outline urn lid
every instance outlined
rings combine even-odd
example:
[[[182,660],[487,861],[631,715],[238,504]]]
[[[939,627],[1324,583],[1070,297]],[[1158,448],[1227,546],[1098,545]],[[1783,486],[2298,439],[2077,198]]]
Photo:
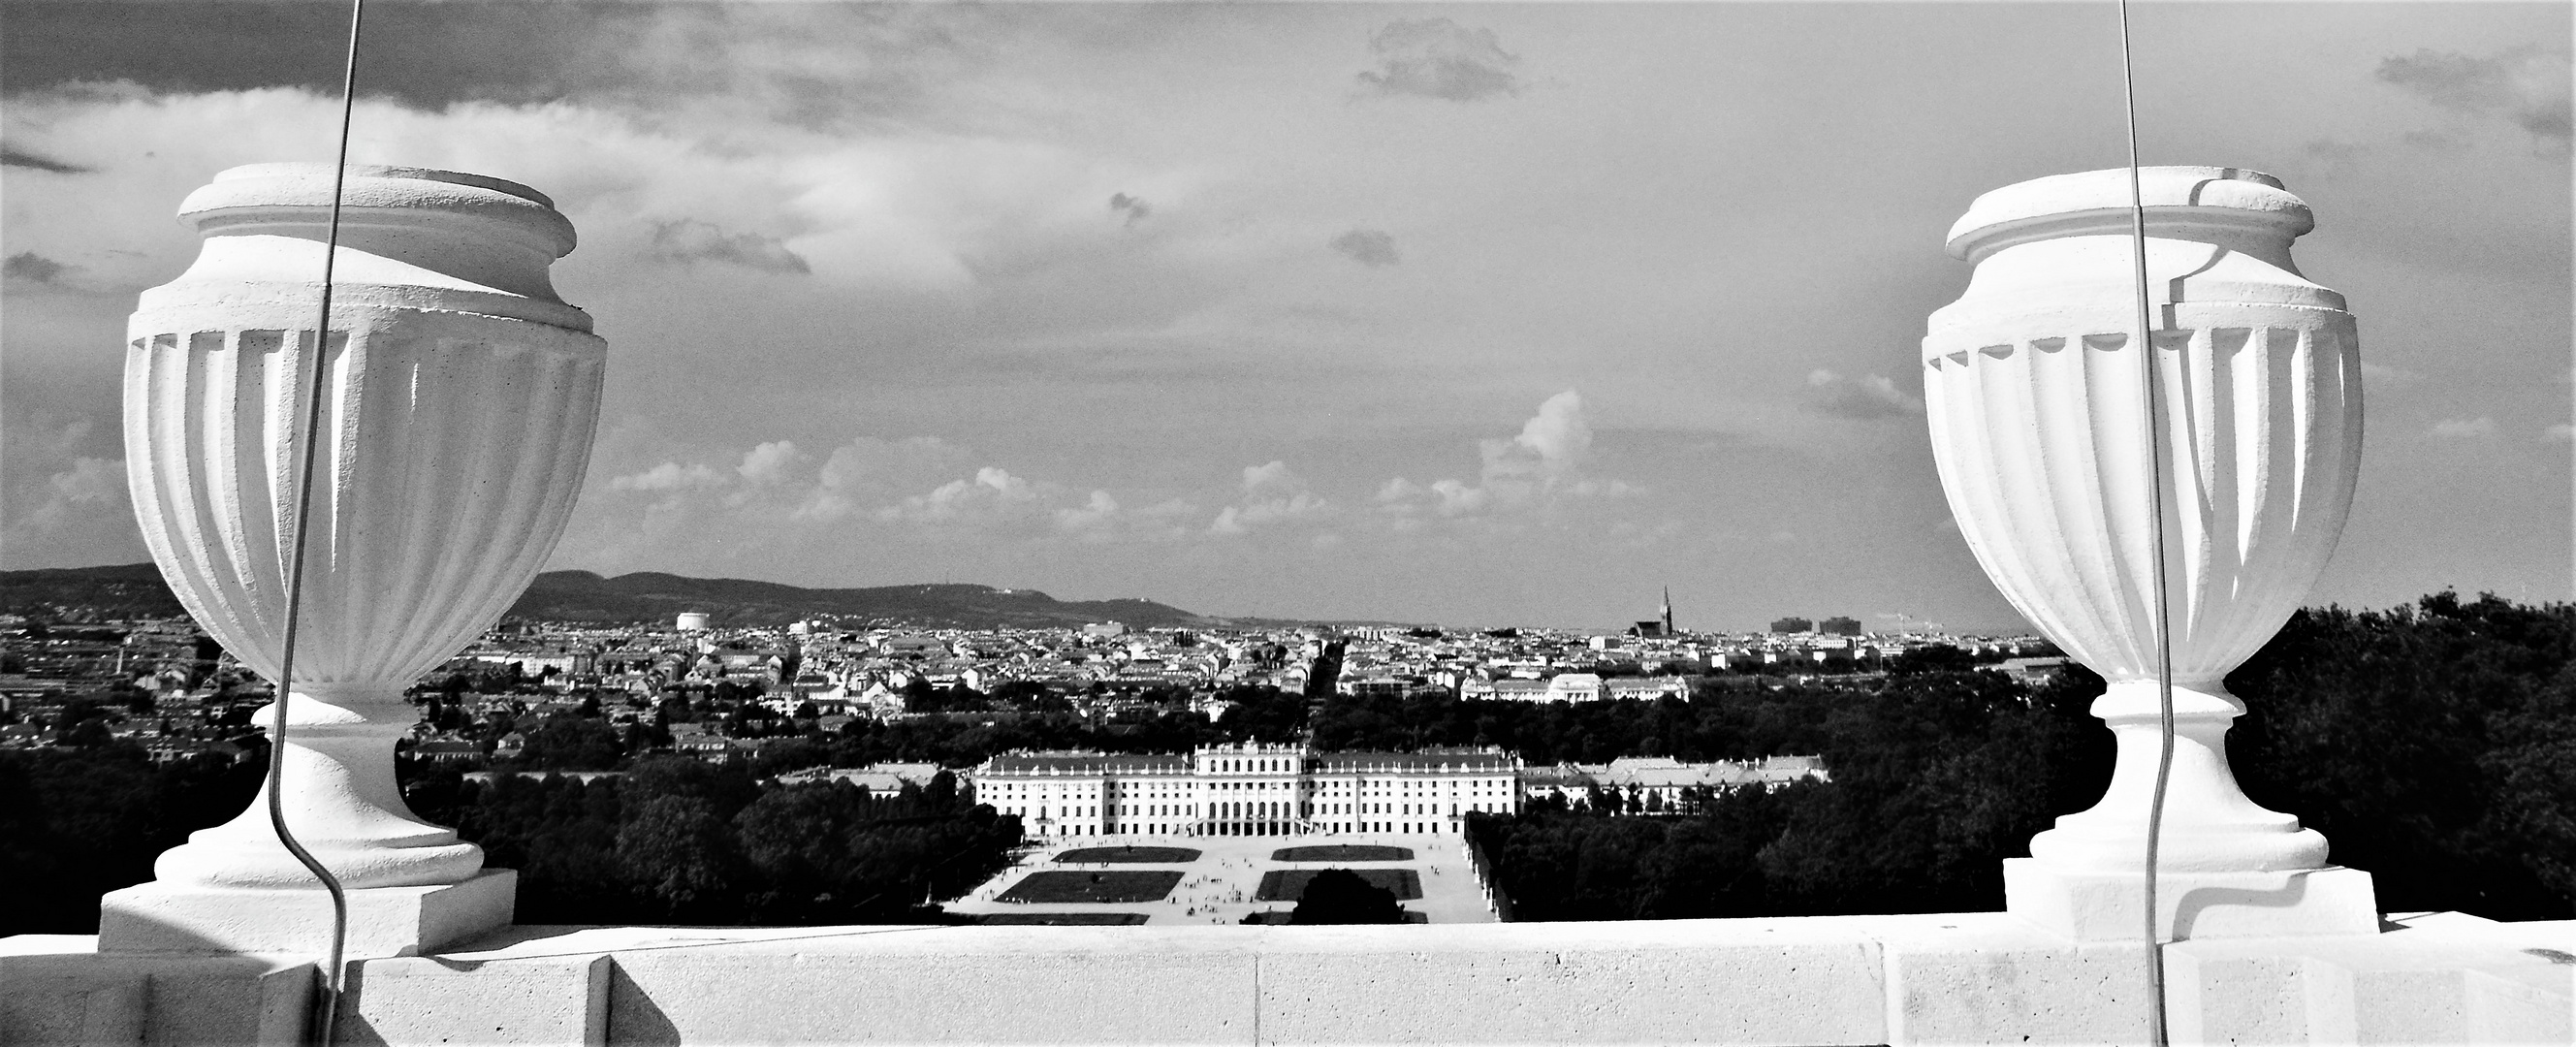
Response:
[[[2008,185],[1980,195],[1948,232],[1947,254],[1975,263],[2004,248],[2038,239],[2115,232],[2125,235],[2131,228],[2129,168],[2122,167],[2045,177]],[[2272,175],[2238,168],[2206,166],[2152,166],[2139,169],[2139,194],[2151,232],[2163,232],[2179,226],[2219,226],[2266,233],[2286,242],[2315,228],[2310,208]]]
[[[369,210],[451,214],[481,220],[476,224],[559,258],[571,252],[578,241],[571,222],[555,210],[551,198],[525,185],[483,175],[415,167],[376,165],[349,165],[341,192],[345,219],[363,222]],[[332,166],[321,163],[263,163],[227,168],[185,199],[178,214],[182,222],[201,233],[241,221],[273,220],[280,212],[330,208],[333,191]]]

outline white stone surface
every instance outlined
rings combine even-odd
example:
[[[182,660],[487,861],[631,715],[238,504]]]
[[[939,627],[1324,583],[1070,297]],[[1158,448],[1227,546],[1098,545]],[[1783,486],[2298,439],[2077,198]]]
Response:
[[[2160,167],[2143,171],[2157,386],[2165,409],[2152,428],[2162,453],[2177,741],[2160,870],[2224,874],[2325,869],[2329,853],[2324,837],[2245,798],[2226,763],[2224,733],[2244,707],[2220,682],[2294,612],[2331,552],[2349,507],[2361,446],[2361,389],[2354,322],[2341,296],[2300,276],[2290,255],[2291,240],[2314,225],[2306,206],[2268,176],[2228,168]],[[1932,314],[1924,346],[1929,430],[1948,498],[1963,535],[1997,587],[2040,630],[2111,683],[2092,710],[2116,732],[2118,764],[2104,799],[2032,840],[2033,860],[2072,879],[2140,870],[2158,741],[2147,386],[2138,353],[2125,168],[2037,179],[1983,195],[1952,230],[1949,253],[1978,265],[1964,296]],[[2315,933],[2338,933],[2374,914],[2312,907]]]
[[[2009,1043],[2145,1043],[2151,1019],[2144,949],[2138,944],[2073,943],[2003,913],[1881,918],[1871,924],[1886,971],[1886,1042],[1897,1044]]]
[[[2313,870],[2238,872],[2165,871],[2159,877],[2157,926],[2161,937],[2171,940],[2217,937],[2275,937],[2301,934],[2368,935],[2381,929],[2371,875],[2350,868],[2330,867]],[[2007,909],[2046,930],[2080,942],[2137,940],[2144,925],[2143,871],[2107,872],[2069,871],[2030,857],[2005,860]]]
[[[2175,945],[2168,952],[2168,978],[2175,987],[2171,1029],[2176,1043],[2576,1044],[2576,922],[2500,923],[2452,912],[2393,918],[2394,929],[2384,934],[2287,939],[2194,941]]]
[[[614,966],[605,954],[563,957],[531,957],[486,964],[461,965],[424,958],[373,961],[355,969],[333,1040],[348,1047],[449,1042],[601,1046],[607,1043],[607,998]]]
[[[338,258],[303,613],[285,764],[287,818],[304,844],[352,889],[458,884],[481,869],[480,849],[412,816],[392,780],[392,746],[416,717],[402,690],[499,616],[552,552],[581,484],[595,427],[606,352],[583,313],[554,296],[546,266],[574,246],[572,228],[540,193],[494,178],[409,168],[351,167]],[[231,653],[273,680],[279,667],[295,491],[303,465],[300,438],[313,390],[316,313],[332,174],[328,166],[275,164],[230,169],[188,198],[180,217],[205,239],[198,259],[173,282],[145,291],[129,323],[124,414],[130,487],[145,540],[179,600]],[[276,840],[261,797],[231,823],[198,832],[155,864],[163,888],[313,890],[319,885]]]
[[[316,978],[309,957],[245,954],[215,957],[116,956],[100,954],[91,936],[25,935],[0,939],[0,1045],[80,1044],[289,1045],[303,1043]]]
[[[2136,1044],[2149,1021],[2141,943],[2073,943],[2004,913],[1778,919],[1385,927],[863,927],[773,928],[521,927],[439,955],[358,963],[339,1032],[348,1043],[1337,1043]],[[2167,946],[2169,1014],[2177,1043],[2567,1043],[2576,1004],[2576,923],[2499,924],[2450,913],[2398,918],[2396,930],[2374,935],[2208,939]],[[249,1042],[261,996],[243,991],[171,995],[206,965],[252,961],[98,955],[85,937],[0,940],[0,984],[10,985],[0,1043],[75,1042],[46,1030],[136,1027],[121,1015],[140,1004],[149,1043]]]
[[[448,963],[500,965],[509,958],[606,952],[616,960],[608,1033],[616,1043],[1347,1043],[1360,1042],[1565,1043],[1665,1042],[1863,1044],[1884,1042],[1881,966],[1864,923],[1847,919],[1379,927],[1023,927],[779,929],[523,928],[477,952],[442,957]],[[775,1007],[781,1000],[816,1001],[809,1007]]]
[[[101,947],[117,953],[181,953],[284,952],[311,949],[330,940],[331,908],[327,892],[208,887],[160,880],[116,891],[101,898]],[[368,888],[348,890],[347,958],[405,957],[457,944],[509,926],[514,912],[516,871],[485,869],[456,884]]]

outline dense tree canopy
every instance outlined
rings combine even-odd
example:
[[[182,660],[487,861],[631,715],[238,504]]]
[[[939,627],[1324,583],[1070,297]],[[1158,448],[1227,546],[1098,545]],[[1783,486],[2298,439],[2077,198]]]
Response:
[[[2056,813],[2088,806],[2109,779],[2108,735],[2083,712],[2101,682],[2081,674],[2034,693],[1993,672],[1918,672],[1869,685],[1787,686],[1731,703],[1700,700],[1663,719],[1686,726],[1667,735],[1684,751],[1721,746],[1712,756],[1730,756],[1771,739],[1799,739],[1798,750],[1824,755],[1833,780],[1768,791],[1755,787],[1704,799],[1694,814],[1657,818],[1618,817],[1627,804],[1533,805],[1518,817],[1481,817],[1470,824],[1521,920],[1626,919],[1975,910],[2001,907],[2001,858],[2016,854]]]
[[[498,778],[487,785],[433,772],[413,789],[412,800],[424,817],[458,826],[460,834],[485,846],[490,864],[520,870],[520,923],[699,923],[824,924],[923,920],[922,902],[963,892],[1001,868],[1021,835],[1017,819],[962,802],[953,776],[943,771],[926,786],[883,797],[849,783],[761,786],[745,760],[720,764],[668,757],[643,761],[623,777],[578,781],[558,776]]]
[[[152,878],[153,861],[161,852],[184,842],[189,832],[224,822],[247,808],[265,771],[265,760],[256,757],[238,764],[209,755],[153,766],[139,745],[110,742],[89,746],[0,753],[0,884],[8,885],[11,904],[0,908],[0,935],[24,933],[96,933],[100,894]]]
[[[1638,747],[1657,737],[1679,754],[1725,754],[1736,740],[1825,755],[1833,781],[1709,798],[1689,817],[1611,818],[1606,802],[1574,810],[1539,804],[1517,817],[1482,817],[1471,825],[1521,919],[1598,919],[1991,910],[2002,906],[2001,860],[2026,855],[2029,837],[2099,799],[2110,763],[2109,732],[2085,713],[2102,682],[2082,669],[2032,692],[1994,672],[1962,672],[1953,657],[1908,659],[1880,682],[1794,686],[1689,705],[1687,717],[1639,715],[1587,724],[1601,709],[1560,712],[1570,730],[1600,732],[1625,721]],[[2498,919],[2576,918],[2576,607],[2530,607],[2443,593],[2391,611],[2304,610],[2228,681],[2250,709],[2230,734],[2230,758],[2250,797],[2324,832],[2337,862],[2372,872],[2383,911],[2458,910]]]
[[[2372,872],[2383,910],[2457,909],[2501,919],[2576,918],[2576,640],[2576,606],[2521,607],[2488,594],[2468,602],[2447,591],[2383,613],[2314,608],[2301,612],[2228,683],[2251,707],[2232,736],[2231,754],[2249,797],[2273,809],[2290,812],[2329,837],[2333,861]]]

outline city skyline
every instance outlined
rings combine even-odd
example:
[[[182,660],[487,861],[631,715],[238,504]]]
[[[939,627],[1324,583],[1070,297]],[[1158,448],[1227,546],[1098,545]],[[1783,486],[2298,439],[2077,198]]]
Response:
[[[2024,178],[2121,162],[2115,28],[2106,6],[769,7],[471,8],[451,19],[380,4],[352,159],[479,171],[553,195],[586,241],[554,271],[610,342],[609,395],[580,510],[550,567],[754,578],[820,587],[963,581],[1083,598],[1140,596],[1211,615],[1590,626],[1648,618],[1665,583],[1687,628],[1746,630],[1783,614],[1909,615],[1965,628],[2018,626],[1951,526],[1925,440],[1915,360],[1924,317],[1966,283],[1939,238],[1975,194]],[[2530,600],[2568,597],[2568,12],[2555,6],[2143,6],[2136,11],[2145,161],[2232,164],[2276,173],[2319,214],[2297,257],[2360,315],[2371,424],[2351,527],[2309,602],[2384,606],[2448,586]],[[8,11],[5,372],[7,568],[143,561],[123,491],[115,351],[135,291],[175,275],[195,245],[168,215],[218,168],[329,155],[339,16],[326,6],[121,8],[27,3]],[[2294,23],[2308,41],[2298,62],[2278,62],[2265,43]],[[256,37],[271,63],[226,48]]]

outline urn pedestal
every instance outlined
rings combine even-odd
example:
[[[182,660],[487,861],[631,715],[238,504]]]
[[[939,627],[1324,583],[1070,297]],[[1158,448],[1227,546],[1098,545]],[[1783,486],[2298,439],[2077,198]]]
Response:
[[[1997,587],[2034,626],[2110,684],[2091,710],[2116,733],[2117,767],[2104,799],[2033,838],[2030,858],[2006,861],[2008,910],[2076,940],[2134,939],[2141,934],[2146,827],[2159,745],[2152,481],[2161,488],[2177,739],[2161,840],[2158,925],[2167,938],[2373,933],[2379,925],[2368,874],[2330,866],[2324,837],[2244,797],[2227,766],[2224,732],[2245,707],[2221,682],[2293,614],[2330,555],[2349,507],[2360,456],[2362,399],[2355,325],[2342,296],[2301,276],[2290,255],[2292,240],[2314,227],[2308,207],[2269,176],[2229,167],[2155,167],[2142,170],[2153,349],[2139,346],[2127,168],[2041,178],[1983,194],[1951,231],[1948,252],[1977,266],[1965,295],[1932,315],[1923,349],[1930,434],[1946,495],[1965,539]],[[2151,352],[2160,409],[2151,420],[2142,351]],[[2164,455],[2161,474],[2150,477],[2150,433]]]
[[[173,282],[144,292],[129,325],[125,378],[126,457],[132,498],[145,539],[173,592],[201,626],[246,665],[275,682],[282,652],[287,569],[305,452],[316,453],[302,611],[284,762],[284,812],[300,841],[350,889],[352,958],[413,953],[510,923],[515,873],[485,869],[481,850],[408,811],[393,781],[394,744],[418,718],[404,690],[498,618],[552,552],[579,491],[595,428],[606,351],[583,312],[560,301],[548,283],[548,266],[575,246],[574,230],[541,193],[497,178],[410,168],[349,168],[328,338],[315,337],[333,177],[328,165],[270,164],[230,169],[186,199],[179,216],[205,239],[195,264]],[[269,822],[265,792],[241,815],[160,856],[154,881],[106,896],[100,948],[117,952],[317,952],[327,948],[330,906],[321,885],[283,848]],[[303,447],[320,351],[323,415],[314,447]]]

